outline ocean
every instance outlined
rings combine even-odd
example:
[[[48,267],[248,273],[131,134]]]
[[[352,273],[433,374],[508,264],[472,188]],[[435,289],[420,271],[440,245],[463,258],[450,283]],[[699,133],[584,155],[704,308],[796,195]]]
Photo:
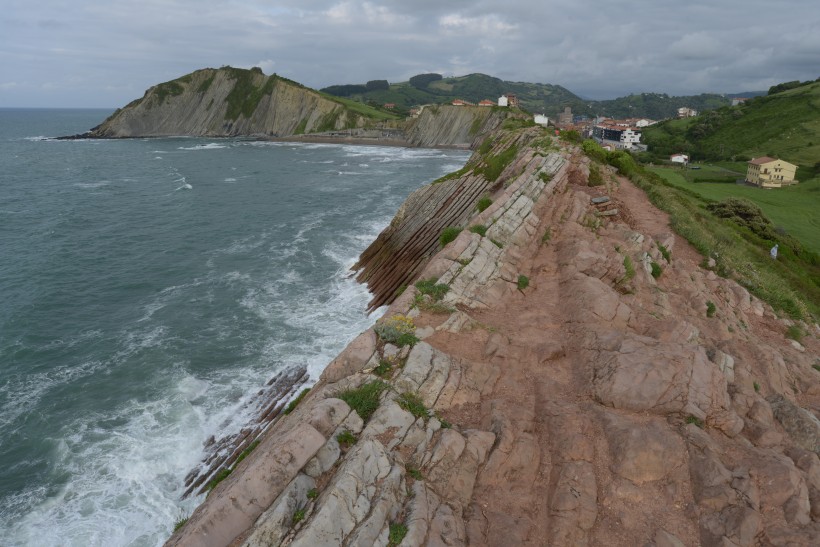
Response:
[[[380,315],[366,315],[367,289],[351,279],[349,267],[388,222],[406,196],[416,188],[465,164],[467,152],[383,147],[182,138],[58,141],[49,138],[84,132],[111,114],[108,110],[0,109],[0,545],[161,546],[178,519],[190,513],[202,498],[181,500],[184,477],[204,456],[203,443],[211,436],[238,431],[248,418],[246,403],[278,371],[305,364],[313,380],[341,349]]]

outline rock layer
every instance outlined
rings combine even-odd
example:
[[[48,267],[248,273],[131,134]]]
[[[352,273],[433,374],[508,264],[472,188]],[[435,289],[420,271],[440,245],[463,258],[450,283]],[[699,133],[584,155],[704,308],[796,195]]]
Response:
[[[805,337],[800,351],[785,340],[786,324],[740,286],[698,266],[701,257],[670,231],[665,218],[628,182],[605,170],[606,188],[585,186],[588,160],[571,147],[558,148],[535,129],[498,137],[494,155],[515,139],[517,154],[491,182],[479,156],[470,162],[471,172],[413,195],[362,263],[381,305],[399,282],[410,286],[391,303],[382,321],[351,343],[291,415],[278,419],[255,449],[170,539],[168,545],[494,545],[645,545],[668,546],[817,545],[820,541],[820,461],[817,447],[820,399],[816,361],[820,347],[814,333]],[[483,231],[464,231],[437,253],[437,230],[452,223],[483,226]],[[380,385],[378,407],[368,416],[350,390]],[[449,289],[438,302],[407,281],[434,278]],[[405,325],[419,340],[400,349],[387,325]],[[618,204],[618,213],[602,216],[593,199],[605,194]],[[474,209],[475,196],[487,191],[494,203],[480,214]],[[626,269],[629,263],[659,263],[664,271],[656,279],[647,268]],[[718,314],[707,317],[705,302],[716,303]],[[666,259],[657,243],[672,253]]]

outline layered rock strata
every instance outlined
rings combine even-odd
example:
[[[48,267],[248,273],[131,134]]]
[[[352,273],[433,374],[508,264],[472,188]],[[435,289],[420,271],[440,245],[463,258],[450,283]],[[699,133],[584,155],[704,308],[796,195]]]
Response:
[[[442,204],[460,204],[471,174],[450,185],[452,194],[412,229],[418,195],[410,198],[382,243],[381,263],[369,269],[371,279],[398,279],[392,259],[449,289],[438,301],[411,284],[391,305],[376,327],[361,334],[327,367],[320,381],[292,413],[274,423],[260,445],[206,499],[167,545],[644,545],[667,546],[820,545],[820,393],[817,326],[797,346],[783,337],[788,324],[737,284],[698,267],[699,255],[669,230],[667,220],[627,181],[608,173],[606,189],[585,186],[588,160],[573,149],[546,150],[532,133],[519,133],[518,154],[488,190],[494,203],[480,214],[468,207],[440,222],[449,209]],[[412,242],[448,223],[484,226],[478,233],[466,230],[440,251],[416,262],[402,258],[400,242]],[[375,385],[380,396],[371,416],[352,394]],[[591,199],[608,196],[618,212],[603,216]],[[420,339],[401,348],[385,339],[413,342],[413,338],[393,338],[392,327]]]

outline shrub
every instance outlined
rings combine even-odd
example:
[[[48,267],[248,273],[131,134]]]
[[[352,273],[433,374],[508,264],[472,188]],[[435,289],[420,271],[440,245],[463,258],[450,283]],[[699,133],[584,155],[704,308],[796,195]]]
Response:
[[[658,248],[661,254],[665,260],[669,263],[671,262],[671,254],[669,250],[663,245],[662,244],[658,244]]]
[[[446,284],[437,284],[435,278],[431,278],[426,280],[421,280],[415,283],[415,286],[421,294],[429,296],[434,300],[437,301],[442,299],[448,291],[450,287]]]
[[[760,391],[760,387],[759,383],[755,381],[754,383],[753,381],[753,387],[756,393]]]
[[[476,207],[479,212],[483,212],[485,210],[493,203],[492,199],[488,196],[484,196],[479,199]]]
[[[630,281],[635,275],[635,271],[633,263],[630,256],[626,255],[624,258],[623,263],[625,270],[625,275],[621,282],[624,283]]]
[[[373,328],[376,334],[383,340],[401,347],[408,345],[413,345],[419,340],[415,335],[415,326],[412,318],[400,314],[396,314],[387,319],[380,322]]]
[[[600,186],[604,184],[604,180],[601,174],[599,167],[595,164],[591,164],[589,170],[588,185],[592,187]]]
[[[304,520],[306,513],[304,509],[298,509],[298,510],[294,512],[292,519],[292,524],[296,524]]]
[[[361,386],[358,388],[347,390],[341,393],[338,398],[344,401],[354,410],[355,410],[364,421],[368,420],[379,406],[380,397],[383,391],[388,388],[388,384],[379,380],[375,380]]]
[[[291,413],[298,405],[305,396],[309,393],[310,389],[308,388],[302,390],[296,398],[291,401],[283,411],[286,415]]]
[[[651,269],[651,273],[652,277],[656,279],[659,278],[663,271],[662,267],[660,265],[653,261],[651,261],[650,265]]]
[[[686,418],[685,422],[688,424],[693,424],[702,429],[704,425],[703,421],[698,418],[694,416],[691,415]]]
[[[396,547],[402,542],[408,531],[408,527],[401,523],[390,523],[389,528],[388,547]]]
[[[462,230],[462,228],[458,227],[447,227],[441,232],[439,239],[440,245],[443,247],[455,240]]]
[[[308,491],[306,495],[308,499],[314,500],[318,497],[318,493],[317,489],[313,488]]]
[[[407,474],[411,477],[416,480],[423,480],[423,476],[420,470],[417,468],[413,466],[407,466],[406,468]]]
[[[424,419],[426,421],[429,417],[428,409],[426,408],[419,395],[415,393],[406,392],[399,396],[396,401],[399,406],[410,413],[415,417]]]
[[[792,325],[788,327],[786,333],[786,337],[794,340],[799,342],[803,338],[804,334],[803,330],[797,325]]]
[[[529,285],[529,279],[527,276],[523,275],[519,275],[517,281],[517,286],[519,290],[523,290],[527,288]]]
[[[470,232],[478,234],[483,237],[486,235],[487,227],[484,225],[474,225],[469,228]]]
[[[546,243],[550,241],[552,236],[551,231],[551,227],[547,227],[547,228],[541,239],[541,243]]]
[[[716,312],[716,307],[714,303],[710,301],[707,301],[706,306],[707,306],[707,310],[706,314],[708,318],[714,317],[714,316]]]
[[[351,446],[356,443],[358,439],[353,433],[348,430],[345,430],[337,435],[337,440],[339,444],[345,447]]]
[[[381,359],[378,366],[373,370],[373,373],[381,377],[386,377],[392,370],[392,365],[389,361],[385,359]]]

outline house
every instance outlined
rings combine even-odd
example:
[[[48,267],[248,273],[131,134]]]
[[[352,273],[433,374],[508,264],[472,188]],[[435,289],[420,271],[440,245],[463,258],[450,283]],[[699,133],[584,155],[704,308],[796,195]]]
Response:
[[[480,101],[477,106],[491,107],[496,105],[496,103],[490,100],[485,99],[485,100]]]
[[[731,106],[739,106],[737,105],[744,104],[747,100],[748,102],[748,98],[742,97],[737,97],[732,99]]]
[[[535,114],[534,117],[534,123],[540,125],[545,126],[545,127],[549,124],[549,120],[547,116],[543,114]]]
[[[384,109],[390,110],[394,110],[396,106],[396,104],[394,103],[385,103],[383,106]]]
[[[451,104],[454,106],[475,106],[474,103],[460,99],[454,99]]]
[[[670,156],[670,161],[675,163],[679,163],[685,165],[689,162],[689,156],[684,154],[678,153],[679,154],[674,154]]]
[[[500,107],[509,107],[507,95],[503,95],[498,99],[497,104]]]
[[[764,156],[759,158],[753,159],[748,162],[746,181],[763,188],[777,188],[794,184],[798,182],[794,179],[797,166],[779,159]]]
[[[417,118],[419,115],[421,111],[421,109],[419,108],[411,108],[409,111],[409,115],[414,118]]]
[[[573,117],[571,107],[567,106],[562,113],[559,113],[558,118],[558,124],[563,126],[565,125],[569,125],[573,123]]]
[[[637,127],[641,128],[646,127],[653,125],[657,123],[657,121],[648,119],[635,119],[633,124]]]
[[[593,127],[592,136],[600,145],[609,144],[618,149],[633,149],[640,143],[641,133],[640,129],[631,124],[631,120],[617,120],[605,119]]]
[[[512,93],[508,93],[501,96],[498,100],[498,106],[509,107],[518,107],[518,100],[516,95]]]
[[[682,107],[677,109],[678,115],[677,113],[678,118],[684,118],[693,117],[698,115],[698,111],[687,107]]]

